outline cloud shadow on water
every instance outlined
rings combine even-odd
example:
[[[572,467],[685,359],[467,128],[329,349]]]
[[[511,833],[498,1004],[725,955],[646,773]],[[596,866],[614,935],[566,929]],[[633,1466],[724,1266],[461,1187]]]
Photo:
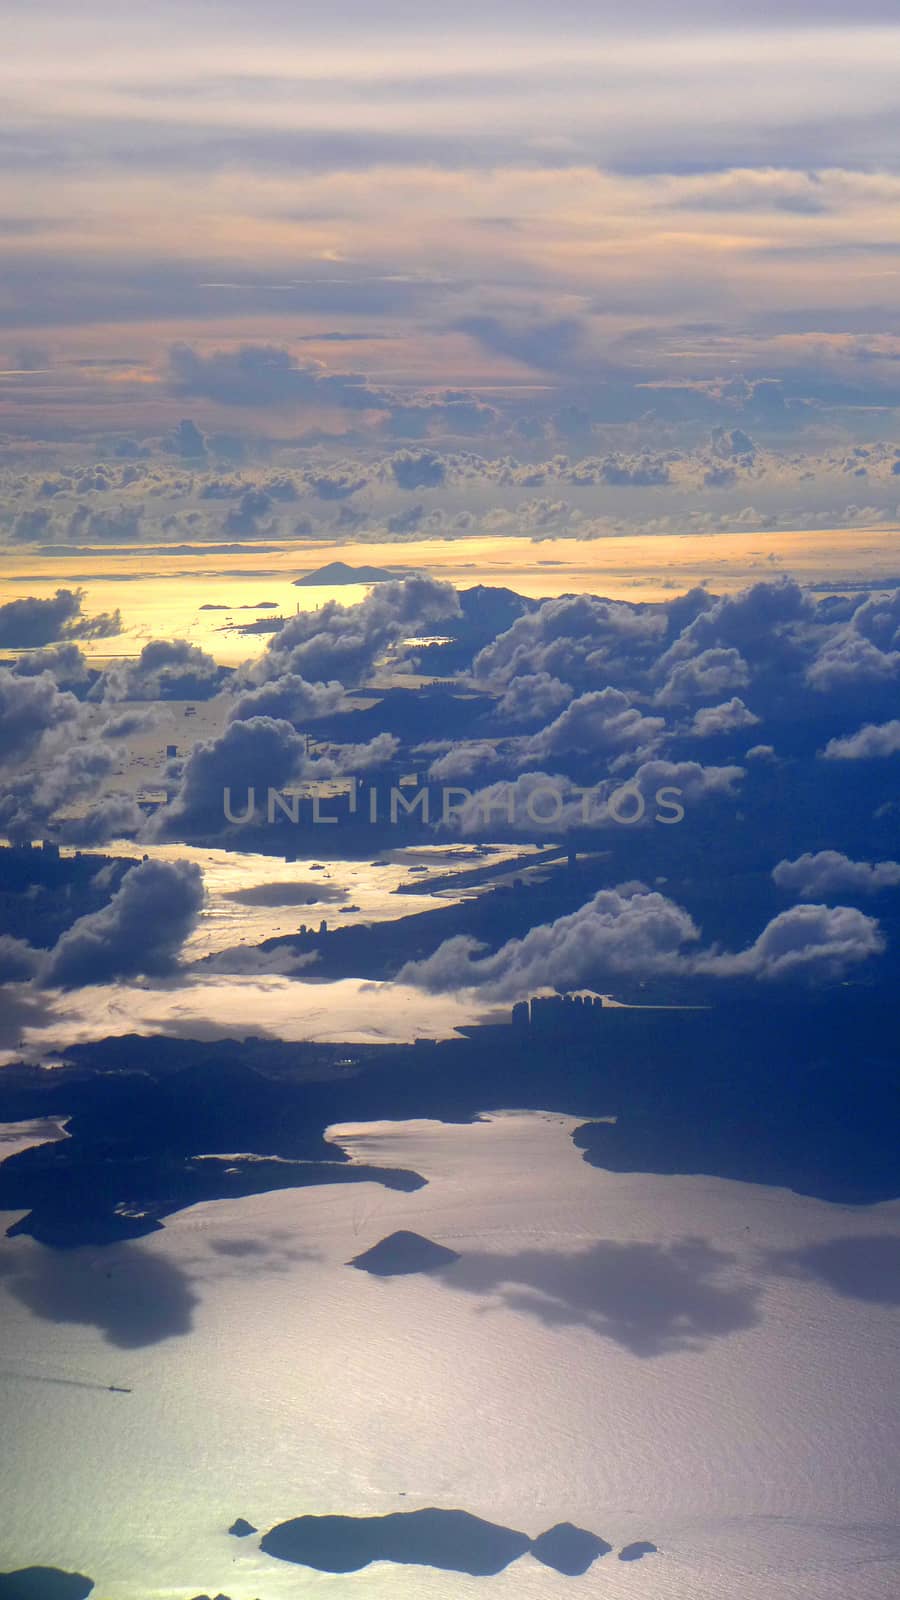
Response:
[[[868,1235],[839,1237],[795,1250],[771,1253],[766,1259],[770,1269],[782,1275],[818,1279],[841,1296],[884,1306],[900,1306],[900,1235]]]
[[[739,1332],[756,1325],[759,1286],[735,1281],[728,1275],[736,1259],[699,1238],[688,1238],[670,1245],[602,1240],[575,1251],[527,1250],[514,1254],[468,1253],[457,1263],[436,1274],[446,1286],[484,1297],[495,1295],[509,1308],[532,1316],[551,1327],[583,1327],[644,1358],[700,1349],[709,1341]]]
[[[100,1257],[77,1251],[62,1253],[32,1252],[27,1265],[19,1270],[9,1259],[1,1268],[9,1291],[34,1314],[47,1321],[95,1326],[109,1344],[121,1349],[137,1349],[189,1334],[197,1299],[185,1274],[172,1262],[129,1243],[105,1249]]]

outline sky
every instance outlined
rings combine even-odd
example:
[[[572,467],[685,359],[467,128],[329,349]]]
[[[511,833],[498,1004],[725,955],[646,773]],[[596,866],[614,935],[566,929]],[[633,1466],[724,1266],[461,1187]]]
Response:
[[[152,576],[202,550],[260,583],[293,562],[307,572],[342,548],[407,546],[409,563],[437,568],[452,541],[454,570],[509,571],[523,593],[561,592],[548,563],[587,572],[572,588],[608,581],[610,538],[751,538],[740,582],[765,561],[810,580],[798,534],[839,533],[820,578],[895,582],[900,500],[898,24],[890,4],[740,7],[726,2],[623,7],[569,0],[553,6],[460,0],[451,13],[410,3],[309,5],[158,0],[147,10],[53,0],[39,9],[11,0],[12,27],[0,74],[7,110],[0,145],[0,571],[6,596],[51,593],[55,578],[128,581],[135,548]],[[693,560],[685,580],[722,577],[723,557]],[[675,557],[659,546],[633,566],[659,574]],[[521,576],[541,567],[544,589]]]
[[[0,72],[7,109],[0,151],[0,235],[5,263],[0,301],[0,423],[11,462],[75,444],[102,457],[127,434],[154,451],[186,415],[234,456],[274,440],[287,450],[343,441],[352,454],[421,439],[490,454],[628,457],[684,450],[713,427],[750,426],[767,446],[791,442],[825,478],[840,466],[827,455],[850,438],[891,442],[897,401],[898,223],[897,89],[900,31],[889,3],[741,7],[729,4],[615,6],[571,0],[552,6],[458,3],[451,14],[402,2],[302,7],[264,0],[252,12],[229,2],[157,0],[151,9],[11,1],[14,27]]]

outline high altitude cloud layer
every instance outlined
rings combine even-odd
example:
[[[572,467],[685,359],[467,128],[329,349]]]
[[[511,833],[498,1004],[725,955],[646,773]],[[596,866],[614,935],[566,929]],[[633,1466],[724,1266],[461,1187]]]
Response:
[[[56,0],[36,12],[20,5],[1,69],[8,92],[0,397],[11,423],[5,450],[67,454],[67,440],[100,438],[134,458],[166,441],[179,460],[235,457],[250,439],[318,452],[324,442],[491,440],[492,454],[508,454],[510,442],[577,448],[594,465],[577,479],[621,495],[649,495],[679,483],[679,455],[691,422],[718,433],[696,480],[714,507],[758,472],[761,446],[786,435],[814,449],[823,432],[844,445],[845,506],[865,510],[877,451],[895,431],[872,419],[898,409],[895,285],[890,264],[898,251],[897,18],[890,1],[743,7],[726,0],[629,8],[580,0],[508,5],[460,0],[448,35],[433,9],[401,0],[296,6],[265,0],[250,13],[228,0],[212,14],[206,0],[158,0],[149,16],[99,0],[87,8]],[[49,508],[19,507],[18,537],[39,534]],[[95,538],[109,537],[128,520],[98,509],[89,512]],[[439,482],[440,463],[405,475],[427,492]],[[177,15],[178,52],[167,47]]]

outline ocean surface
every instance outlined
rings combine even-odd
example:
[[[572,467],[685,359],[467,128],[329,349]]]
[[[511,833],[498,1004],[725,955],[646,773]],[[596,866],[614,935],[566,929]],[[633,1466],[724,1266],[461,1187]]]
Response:
[[[328,545],[321,541],[286,540],[260,547],[237,546],[233,554],[199,544],[98,546],[73,550],[13,547],[0,553],[0,572],[5,598],[51,596],[60,585],[84,588],[86,612],[122,608],[126,629],[121,636],[83,641],[84,650],[94,664],[138,654],[149,639],[180,637],[204,648],[220,662],[235,665],[260,653],[268,636],[240,631],[249,622],[318,608],[333,599],[346,606],[358,603],[368,590],[362,585],[295,587],[294,579],[334,560],[425,572],[463,588],[479,584],[507,586],[532,599],[570,593],[591,593],[632,602],[664,600],[704,582],[715,592],[733,592],[749,583],[787,572],[803,584],[828,585],[837,591],[864,585],[897,585],[897,527],[880,524],[865,527],[619,535],[579,539],[472,535],[456,539],[430,538],[381,543],[362,535],[356,543]]]
[[[900,1201],[866,1209],[838,1207],[773,1189],[707,1178],[609,1174],[586,1164],[569,1138],[576,1122],[557,1114],[506,1112],[466,1126],[419,1122],[333,1127],[328,1137],[356,1160],[416,1169],[428,1185],[409,1195],[366,1184],[306,1189],[201,1205],[178,1215],[153,1237],[104,1249],[50,1252],[26,1238],[0,1239],[1,1545],[4,1565],[53,1564],[94,1577],[97,1600],[179,1600],[220,1591],[235,1600],[288,1600],[296,1595],[439,1600],[606,1595],[661,1600],[884,1600],[900,1590],[900,1535],[896,1507],[900,1294],[883,1267],[900,1233]],[[457,1508],[535,1536],[559,1521],[574,1521],[614,1546],[581,1579],[564,1578],[526,1554],[493,1579],[383,1563],[340,1577],[282,1563],[226,1531],[239,1515],[261,1530],[300,1514],[380,1515],[423,1507]],[[438,1273],[378,1278],[346,1264],[400,1228],[456,1251],[460,1259]],[[638,1562],[620,1563],[617,1551],[639,1539],[658,1547]],[[6,1137],[41,1138],[41,1129],[5,1129]]]

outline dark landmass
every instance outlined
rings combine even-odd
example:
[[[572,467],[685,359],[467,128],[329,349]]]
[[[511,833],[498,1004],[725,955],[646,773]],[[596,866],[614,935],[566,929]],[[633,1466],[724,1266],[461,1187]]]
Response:
[[[387,569],[364,565],[355,567],[341,561],[335,561],[300,577],[294,581],[294,586],[325,586],[332,587],[341,585],[366,584],[393,581],[410,575],[411,569],[405,568]]]
[[[413,1232],[401,1230],[392,1234],[367,1251],[351,1259],[348,1264],[375,1276],[387,1277],[425,1273],[445,1268],[460,1259],[458,1253]]]
[[[623,1548],[619,1553],[618,1560],[628,1562],[638,1561],[648,1554],[657,1553],[657,1546],[648,1541],[636,1541]]]
[[[583,1576],[597,1559],[609,1553],[613,1546],[595,1534],[569,1523],[561,1523],[532,1540],[524,1533],[487,1522],[462,1511],[431,1508],[409,1513],[396,1513],[381,1517],[304,1516],[276,1526],[260,1540],[260,1549],[276,1558],[330,1573],[358,1571],[376,1561],[419,1565],[478,1576],[494,1576],[528,1552],[541,1563],[567,1576]]]
[[[532,1547],[526,1534],[484,1521],[465,1512],[430,1509],[381,1517],[305,1516],[278,1525],[262,1537],[259,1548],[278,1559],[336,1574],[357,1571],[377,1561],[425,1566],[477,1576],[495,1576]]]
[[[93,1580],[83,1576],[64,1572],[55,1568],[31,1567],[6,1574],[0,1573],[0,1600],[86,1600],[94,1588]]]
[[[145,1156],[79,1150],[71,1159],[55,1163],[45,1153],[66,1144],[36,1147],[19,1153],[30,1161],[14,1156],[0,1166],[0,1209],[18,1210],[29,1206],[29,1214],[7,1228],[8,1237],[27,1235],[55,1249],[105,1245],[140,1238],[161,1228],[163,1218],[204,1201],[241,1198],[282,1189],[338,1183],[381,1183],[387,1188],[411,1191],[425,1184],[419,1175],[405,1170],[328,1162],[295,1162],[281,1158],[199,1156],[179,1159],[162,1153]]]
[[[583,1576],[596,1560],[609,1553],[612,1547],[607,1541],[588,1531],[566,1522],[554,1526],[532,1542],[531,1553],[538,1561],[566,1576]]]
[[[228,1529],[228,1533],[238,1538],[246,1538],[258,1531],[255,1526],[249,1523],[246,1519],[239,1517],[235,1521]]]
[[[502,879],[523,871],[568,859],[569,852],[565,847],[553,846],[541,851],[529,851],[503,861],[485,860],[470,868],[452,871],[443,874],[431,872],[428,867],[412,867],[411,872],[429,874],[416,880],[401,883],[394,892],[398,894],[433,894],[444,891],[459,892],[496,879]]]
[[[236,632],[242,635],[250,635],[276,633],[280,631],[284,624],[284,618],[280,617],[260,617],[251,622],[229,625],[217,631]]]
[[[845,986],[797,998],[773,988],[763,995],[736,983],[705,1010],[645,1009],[543,1004],[517,1023],[467,1028],[462,1038],[404,1046],[291,1044],[273,1040],[201,1042],[172,1037],[121,1037],[70,1047],[66,1065],[52,1071],[14,1065],[0,1071],[0,1122],[63,1118],[68,1138],[20,1152],[0,1164],[0,1209],[31,1213],[13,1227],[58,1247],[139,1237],[157,1229],[164,1217],[196,1202],[312,1183],[370,1180],[411,1190],[423,1182],[416,1174],[355,1166],[322,1136],[333,1123],[412,1118],[467,1121],[508,1106],[556,1111],[585,1119],[572,1137],[588,1162],[612,1171],[701,1174],[775,1185],[839,1204],[872,1204],[900,1196],[900,1066],[895,1053],[895,1002],[883,989]]]

